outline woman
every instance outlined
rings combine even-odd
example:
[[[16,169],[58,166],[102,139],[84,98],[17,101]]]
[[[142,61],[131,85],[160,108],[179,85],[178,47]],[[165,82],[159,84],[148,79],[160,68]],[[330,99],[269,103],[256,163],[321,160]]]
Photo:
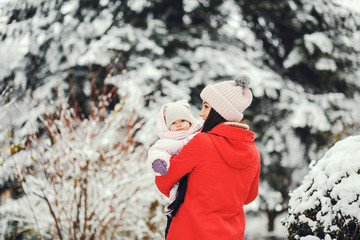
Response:
[[[237,76],[234,81],[226,81],[205,87],[200,95],[203,101],[203,105],[200,115],[205,121],[202,132],[196,135],[181,151],[178,155],[170,159],[170,167],[166,175],[156,177],[155,181],[158,188],[167,197],[173,185],[187,174],[187,186],[184,200],[175,213],[168,232],[166,240],[183,240],[200,239],[209,240],[213,239],[220,240],[244,239],[245,219],[242,205],[248,204],[254,200],[258,193],[260,166],[260,157],[259,152],[254,142],[254,133],[248,130],[248,126],[239,122],[243,119],[243,111],[252,103],[252,94],[249,88],[249,79],[245,76]]]

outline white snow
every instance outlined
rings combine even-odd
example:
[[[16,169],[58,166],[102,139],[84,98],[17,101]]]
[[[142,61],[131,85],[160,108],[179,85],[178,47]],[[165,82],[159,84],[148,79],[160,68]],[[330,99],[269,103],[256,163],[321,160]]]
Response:
[[[311,126],[321,131],[325,131],[330,129],[330,125],[326,117],[321,109],[318,105],[308,101],[308,100],[304,98],[298,104],[294,110],[294,113],[290,121],[291,126],[295,128],[299,127],[303,128],[307,126]]]
[[[79,4],[79,2],[75,0],[70,0],[72,1],[68,1],[63,4],[60,10],[60,12],[64,15],[68,14],[73,11],[74,11],[78,8]]]
[[[360,193],[358,185],[360,181],[359,170],[360,172],[360,136],[352,136],[336,143],[330,150],[326,152],[325,156],[316,163],[305,177],[302,184],[290,194],[291,197],[289,203],[290,208],[288,218],[286,223],[287,225],[294,221],[293,216],[300,214],[299,221],[309,224],[313,231],[320,225],[324,227],[325,232],[337,227],[334,223],[334,217],[339,213],[351,219],[359,219],[360,215],[359,198]],[[316,216],[316,224],[310,219],[303,215],[305,210],[315,209],[316,207],[320,207],[320,210]]]
[[[148,0],[129,0],[127,3],[131,10],[132,10],[139,13],[146,7],[150,5],[152,3]]]
[[[337,67],[335,61],[332,59],[325,58],[321,58],[316,62],[315,67],[316,69],[321,70],[327,70],[335,72],[337,69]]]
[[[360,6],[358,0],[334,0],[334,3],[340,5],[338,6],[343,7],[349,10],[354,11],[360,13]]]
[[[195,8],[199,6],[199,2],[198,1],[188,0],[184,0],[183,3],[184,11],[186,12],[190,12],[194,10]]]
[[[316,33],[308,34],[304,35],[304,39],[305,45],[311,55],[312,54],[314,53],[314,48],[315,46],[320,49],[321,52],[331,54],[333,50],[333,45],[330,39],[323,33],[319,32],[314,32]]]
[[[298,48],[294,48],[288,55],[286,59],[284,60],[283,65],[285,68],[289,68],[299,63],[303,58],[301,54],[300,53]]]

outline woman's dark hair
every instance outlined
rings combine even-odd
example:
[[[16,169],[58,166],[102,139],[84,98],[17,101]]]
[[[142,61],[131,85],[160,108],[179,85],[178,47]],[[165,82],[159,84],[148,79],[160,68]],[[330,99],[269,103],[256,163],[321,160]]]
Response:
[[[175,199],[167,208],[171,214],[171,217],[174,217],[176,214],[181,204],[183,203],[185,196],[187,188],[188,176],[189,174],[184,175],[179,181],[179,185],[177,190],[177,194]]]
[[[179,185],[177,191],[177,195],[175,199],[168,207],[169,213],[171,213],[171,216],[174,217],[184,200],[187,188],[188,176],[189,174],[184,175],[179,181]],[[209,131],[216,126],[221,123],[226,121],[221,115],[212,108],[211,109],[203,127],[202,132],[206,132]]]
[[[204,123],[203,127],[202,132],[206,132],[209,131],[216,126],[221,123],[227,121],[213,108],[212,107],[207,118],[205,122]]]

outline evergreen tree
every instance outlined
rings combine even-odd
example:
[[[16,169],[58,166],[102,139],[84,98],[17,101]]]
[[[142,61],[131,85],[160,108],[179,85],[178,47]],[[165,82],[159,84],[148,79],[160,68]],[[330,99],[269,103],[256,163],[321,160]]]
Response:
[[[275,218],[287,209],[289,191],[299,185],[308,169],[310,160],[317,159],[336,141],[359,132],[360,113],[356,104],[360,98],[359,65],[360,61],[359,36],[360,16],[356,8],[349,7],[350,1],[300,0],[285,1],[207,0],[154,0],[105,0],[29,1],[24,4],[12,1],[0,2],[1,17],[0,22],[0,53],[8,58],[0,61],[0,72],[1,90],[8,84],[24,89],[43,89],[43,94],[54,95],[53,86],[68,90],[71,81],[81,106],[85,107],[91,93],[91,79],[89,72],[100,77],[106,77],[106,82],[126,91],[126,96],[135,103],[135,110],[144,114],[145,124],[139,133],[142,143],[151,144],[156,137],[152,130],[155,123],[153,119],[161,105],[169,101],[185,98],[200,108],[199,93],[205,85],[221,80],[229,80],[239,73],[248,74],[252,79],[252,89],[255,97],[252,105],[245,115],[249,121],[251,130],[255,131],[262,158],[262,168],[259,207],[254,211],[267,213],[269,220],[269,231],[273,231]],[[110,62],[114,67],[106,68]],[[21,125],[16,125],[15,129],[21,129]],[[101,81],[96,84],[101,87]]]

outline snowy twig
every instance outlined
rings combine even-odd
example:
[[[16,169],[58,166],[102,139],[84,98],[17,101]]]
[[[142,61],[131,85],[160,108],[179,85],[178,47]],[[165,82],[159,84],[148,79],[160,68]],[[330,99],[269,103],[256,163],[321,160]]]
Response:
[[[46,196],[43,190],[42,188],[42,190],[43,194],[42,199],[44,199],[49,209],[50,213],[53,218],[55,222],[55,224],[59,238],[62,240],[63,239],[60,228],[59,223],[59,221],[57,217],[56,216],[55,212],[54,212],[51,204],[49,200]]]

